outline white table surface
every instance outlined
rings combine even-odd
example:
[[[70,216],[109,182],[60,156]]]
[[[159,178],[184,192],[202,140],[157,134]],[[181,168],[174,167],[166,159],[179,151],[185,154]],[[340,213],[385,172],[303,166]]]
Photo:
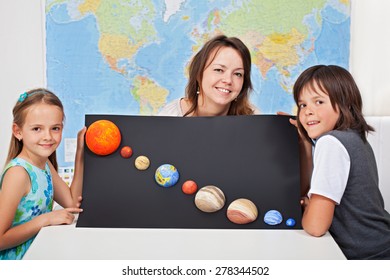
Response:
[[[313,237],[301,230],[246,230],[198,229],[145,229],[123,228],[77,228],[74,223],[70,225],[65,225],[45,227],[41,230],[25,255],[24,260],[158,260],[288,260],[292,259],[303,260],[332,260],[345,259],[345,257],[329,233],[319,238]]]

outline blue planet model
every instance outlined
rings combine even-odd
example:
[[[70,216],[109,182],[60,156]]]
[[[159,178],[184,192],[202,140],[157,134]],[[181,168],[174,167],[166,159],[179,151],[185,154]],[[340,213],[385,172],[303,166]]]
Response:
[[[283,220],[283,218],[280,212],[276,210],[270,210],[265,214],[264,218],[264,222],[269,225],[276,225],[280,224]]]
[[[286,225],[290,227],[294,227],[296,223],[295,219],[291,218],[290,218],[286,220]]]
[[[179,178],[179,173],[177,169],[173,165],[169,164],[164,164],[157,168],[157,169],[155,173],[155,179],[156,183],[162,187],[168,188],[173,186],[178,182]]]

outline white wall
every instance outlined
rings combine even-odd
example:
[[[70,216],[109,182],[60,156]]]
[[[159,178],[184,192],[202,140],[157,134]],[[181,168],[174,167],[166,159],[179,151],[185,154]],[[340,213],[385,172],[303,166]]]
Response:
[[[12,110],[20,93],[32,88],[45,86],[45,64],[43,32],[44,28],[43,16],[44,10],[44,0],[22,0],[4,1],[0,1],[0,109],[0,170],[2,170],[8,150],[9,144],[11,138]]]
[[[45,0],[20,0],[6,1],[2,0],[0,4],[0,92],[1,99],[0,104],[0,170],[4,163],[10,139],[12,116],[12,109],[19,94],[28,89],[45,86],[45,69],[44,10]],[[389,29],[390,21],[388,14],[390,10],[390,0],[352,0],[350,72],[354,75],[362,94],[364,105],[364,111],[365,115],[390,116],[390,72],[388,68],[390,64],[390,33]]]
[[[390,7],[390,1],[386,0],[352,0],[351,27],[350,70],[360,88],[363,99],[364,115],[386,116],[390,116],[390,72],[388,68],[390,64],[390,19],[389,15]]]

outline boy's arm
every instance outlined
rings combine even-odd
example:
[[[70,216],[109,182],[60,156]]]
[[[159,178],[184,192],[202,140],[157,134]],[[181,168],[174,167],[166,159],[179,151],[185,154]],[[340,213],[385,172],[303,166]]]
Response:
[[[327,232],[331,225],[333,219],[335,206],[335,202],[330,199],[320,195],[312,194],[310,198],[305,197],[302,201],[304,211],[302,219],[302,225],[305,231],[311,235],[318,237],[323,235]]]
[[[312,149],[312,144],[307,141],[307,140],[300,136],[299,139],[300,169],[300,177],[301,197],[302,197],[306,196],[310,188],[310,182],[313,168]]]

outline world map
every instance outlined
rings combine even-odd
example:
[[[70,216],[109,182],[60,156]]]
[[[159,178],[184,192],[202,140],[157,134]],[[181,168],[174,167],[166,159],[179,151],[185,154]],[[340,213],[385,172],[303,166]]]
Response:
[[[296,109],[292,95],[292,87],[298,75],[306,68],[316,64],[334,64],[349,69],[350,21],[350,0],[208,0],[58,0],[47,0],[45,9],[46,21],[46,43],[47,87],[58,95],[64,104],[66,118],[63,138],[74,139],[84,123],[85,114],[148,115],[156,115],[163,106],[170,101],[184,96],[188,77],[187,70],[190,60],[206,41],[219,34],[238,37],[247,45],[251,53],[253,90],[251,94],[251,102],[257,106],[263,114],[275,114],[278,110],[294,114]],[[66,159],[65,145],[61,144],[57,153],[59,166],[70,166],[74,164]]]

